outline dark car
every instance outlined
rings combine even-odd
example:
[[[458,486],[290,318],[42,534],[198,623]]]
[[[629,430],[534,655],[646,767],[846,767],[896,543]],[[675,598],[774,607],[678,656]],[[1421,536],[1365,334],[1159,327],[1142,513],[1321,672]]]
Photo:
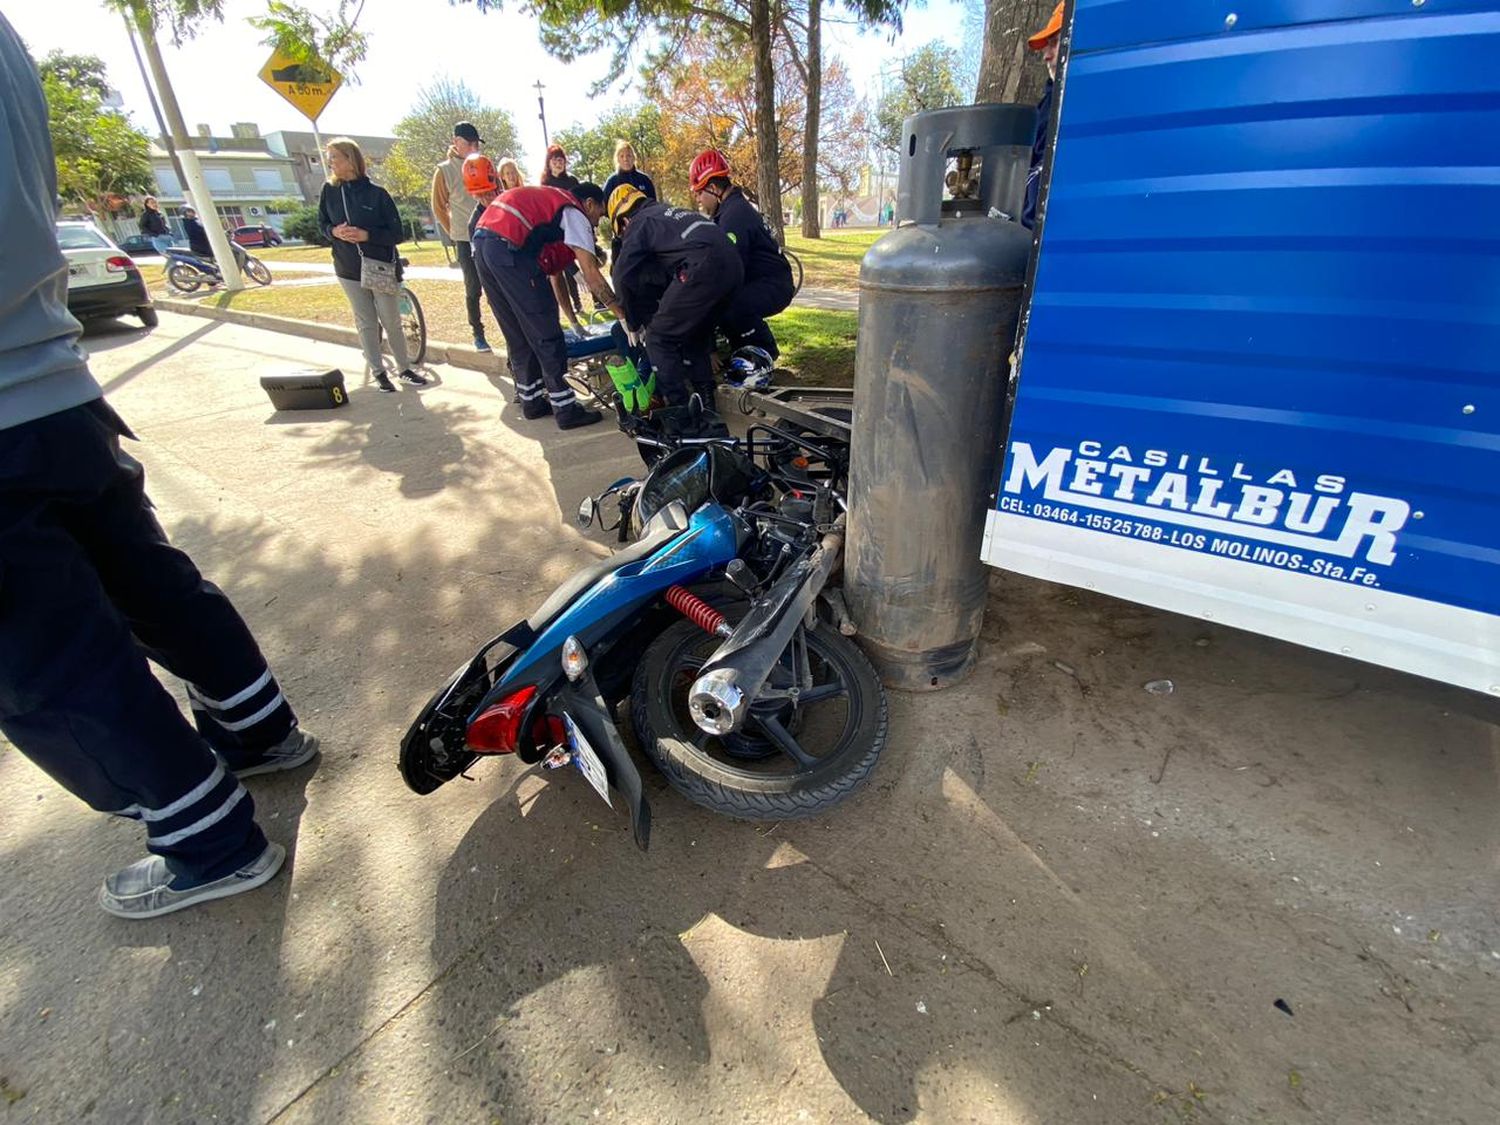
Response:
[[[123,239],[119,244],[119,248],[129,255],[139,256],[156,254],[156,250],[151,241],[146,235],[136,234]]]
[[[235,228],[231,233],[232,240],[242,246],[249,247],[272,247],[280,245],[283,241],[281,235],[272,227],[261,225],[252,225]]]
[[[159,316],[151,303],[144,280],[134,261],[89,222],[59,221],[56,225],[58,244],[68,264],[68,306],[71,313],[81,321],[125,315],[137,316],[148,329],[157,325]]]

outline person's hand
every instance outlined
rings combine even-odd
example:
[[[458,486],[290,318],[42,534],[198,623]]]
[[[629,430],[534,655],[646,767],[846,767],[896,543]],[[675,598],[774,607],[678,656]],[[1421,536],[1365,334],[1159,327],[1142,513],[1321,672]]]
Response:
[[[641,335],[639,331],[626,326],[625,329],[625,334],[628,342],[632,348],[639,348],[641,345]]]
[[[346,236],[349,241],[357,243],[366,242],[369,238],[369,232],[365,229],[352,226],[346,226]]]
[[[566,307],[567,316],[573,327],[581,333],[584,327],[577,312],[570,307]]]

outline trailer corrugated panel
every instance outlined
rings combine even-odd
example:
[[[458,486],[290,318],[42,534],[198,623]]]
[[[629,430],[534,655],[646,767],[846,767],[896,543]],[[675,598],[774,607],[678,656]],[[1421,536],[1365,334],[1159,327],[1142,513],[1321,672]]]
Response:
[[[1500,694],[1500,134],[1500,15],[1493,4],[1310,0],[1248,5],[1077,0],[1063,76],[1054,156],[1002,476],[984,547],[987,561]]]

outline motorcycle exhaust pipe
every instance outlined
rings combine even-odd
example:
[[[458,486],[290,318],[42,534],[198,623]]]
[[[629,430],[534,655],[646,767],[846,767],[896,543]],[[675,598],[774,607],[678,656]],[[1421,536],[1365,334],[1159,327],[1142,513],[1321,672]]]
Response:
[[[774,625],[756,640],[740,634],[744,631],[751,633],[764,628],[764,620],[751,613],[708,661],[689,691],[688,708],[695,724],[706,733],[721,736],[742,729],[750,711],[750,707],[840,560],[844,539],[842,517],[801,565],[790,595],[776,612]]]

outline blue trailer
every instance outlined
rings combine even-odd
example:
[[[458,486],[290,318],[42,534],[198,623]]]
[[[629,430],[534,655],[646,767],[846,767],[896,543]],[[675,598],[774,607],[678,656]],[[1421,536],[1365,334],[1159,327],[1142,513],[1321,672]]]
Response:
[[[1495,4],[1448,0],[1270,0],[1260,3],[1079,0],[1068,10],[1055,132],[1008,411],[1005,453],[982,552],[988,563],[1500,695],[1500,12]]]

